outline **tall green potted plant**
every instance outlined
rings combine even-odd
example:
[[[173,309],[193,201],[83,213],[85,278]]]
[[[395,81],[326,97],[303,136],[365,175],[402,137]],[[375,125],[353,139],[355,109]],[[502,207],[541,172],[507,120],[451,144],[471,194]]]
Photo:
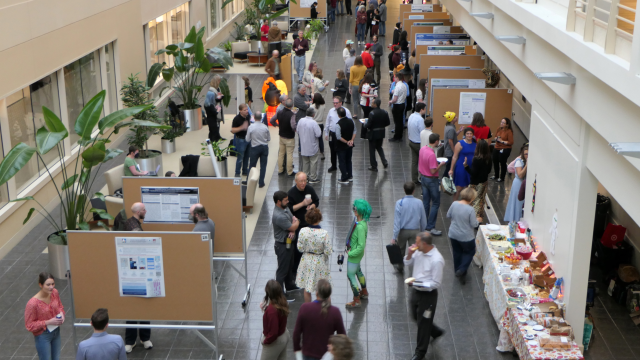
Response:
[[[120,93],[124,106],[128,107],[142,106],[140,105],[150,106],[149,109],[142,111],[134,116],[135,119],[149,121],[160,125],[162,122],[158,115],[158,111],[151,96],[150,89],[144,82],[138,79],[138,74],[132,74],[127,78],[127,82],[122,87]],[[162,166],[162,152],[158,150],[149,150],[148,145],[149,138],[160,133],[159,128],[137,125],[129,126],[128,144],[136,147],[140,150],[137,162],[141,171],[155,171],[158,165]]]
[[[172,153],[176,151],[176,138],[182,136],[185,131],[181,124],[177,122],[173,119],[168,111],[165,111],[163,123],[170,128],[159,130],[162,135],[161,140],[163,153],[168,154]]]
[[[91,198],[96,197],[104,199],[103,193],[92,194],[90,190],[102,165],[122,153],[120,149],[107,149],[106,144],[110,142],[110,137],[124,127],[131,126],[145,126],[163,128],[166,126],[143,120],[124,120],[148,109],[150,105],[141,105],[116,111],[101,119],[106,91],[103,90],[91,99],[81,111],[75,123],[74,132],[79,135],[77,155],[69,159],[61,158],[60,174],[62,178],[57,181],[41,156],[54,149],[60,154],[64,154],[63,143],[69,132],[59,118],[48,108],[42,107],[45,125],[36,131],[36,147],[32,147],[22,142],[13,147],[0,163],[0,186],[4,185],[22,169],[35,154],[45,168],[54,186],[61,204],[61,214],[59,218],[54,217],[32,196],[12,200],[12,202],[25,201],[33,201],[38,205],[29,209],[22,225],[24,225],[36,211],[55,228],[55,232],[48,236],[49,258],[50,270],[57,278],[64,278],[69,266],[66,229],[79,230],[89,230],[88,218],[93,213],[99,214],[102,219],[113,219],[103,210],[89,207]],[[98,221],[98,225],[108,229],[104,223]]]
[[[203,38],[205,33],[205,26],[196,32],[194,25],[191,29],[184,42],[169,45],[165,48],[157,51],[155,55],[166,54],[173,57],[173,66],[169,67],[165,62],[152,65],[147,76],[147,86],[152,87],[160,74],[170,86],[173,79],[174,95],[183,103],[180,107],[180,117],[186,124],[187,131],[195,131],[202,128],[202,113],[200,104],[202,91],[213,76],[210,72],[213,63],[218,63],[226,69],[234,65],[231,57],[222,50],[216,48],[205,51]],[[170,87],[166,86],[163,91]]]

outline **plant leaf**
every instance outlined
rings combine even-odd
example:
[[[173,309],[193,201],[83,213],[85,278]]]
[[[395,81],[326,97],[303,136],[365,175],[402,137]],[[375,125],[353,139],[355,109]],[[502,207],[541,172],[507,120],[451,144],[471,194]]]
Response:
[[[196,62],[201,62],[204,58],[205,51],[203,41],[199,38],[198,38],[195,44],[194,49],[194,57]]]
[[[223,78],[219,85],[222,93],[224,95],[223,99],[223,103],[226,108],[229,104],[231,99],[230,92],[227,82],[225,78]]]
[[[27,196],[27,197],[20,198],[9,201],[11,202],[15,202],[24,201],[33,200],[35,199],[31,196]]]
[[[85,184],[87,179],[89,178],[90,173],[90,169],[85,168],[80,175],[80,177],[79,181],[81,184]]]
[[[178,44],[179,49],[186,50],[192,48],[194,45],[194,43],[184,42],[182,42]]]
[[[35,149],[22,142],[11,149],[4,159],[0,163],[0,185],[4,184],[15,175],[18,171],[22,169],[31,158],[36,151]]]
[[[114,218],[103,209],[92,208],[91,207],[90,212],[98,214],[103,220],[113,220]]]
[[[105,197],[102,193],[98,192],[97,192],[93,195],[103,201],[105,201]]]
[[[162,69],[162,76],[164,80],[168,83],[170,82],[174,74],[174,69],[173,67],[171,68],[166,68]]]
[[[42,107],[45,124],[48,130],[52,132],[63,132],[63,131],[68,133],[67,129],[55,113],[48,109],[48,108],[44,106]]]
[[[106,155],[106,150],[105,152],[104,144],[97,144],[84,150],[82,154],[82,157],[84,161],[85,167],[90,168],[99,164],[103,161]]]
[[[224,9],[225,6],[234,1],[235,0],[225,0],[221,6],[221,9]]]
[[[140,120],[134,119],[130,122],[129,126],[143,126],[152,128],[163,129],[169,129],[172,127],[168,125],[158,124],[158,123],[146,120]]]
[[[271,19],[276,18],[280,16],[287,11],[288,11],[288,8],[284,8],[284,9],[278,11],[266,17],[266,19]],[[295,0],[289,0],[291,1],[295,3]]]
[[[87,103],[81,111],[76,120],[74,130],[82,139],[90,139],[94,128],[98,123],[103,110],[104,100],[106,95],[106,91],[102,90]]]
[[[208,73],[210,72],[211,68],[211,64],[207,58],[203,56],[203,60],[201,62],[200,68],[203,72]]]
[[[161,55],[166,53],[170,53],[173,51],[171,50],[165,49],[161,49],[157,51],[156,52],[154,55]]]
[[[204,26],[202,26],[197,32],[196,34],[197,38],[203,39],[205,34],[205,31],[206,27]]]
[[[100,134],[104,134],[104,131],[116,125],[121,121],[125,119],[141,112],[147,110],[154,105],[150,104],[148,105],[141,105],[123,109],[114,112],[101,119],[99,123]]]
[[[160,74],[162,69],[165,65],[164,61],[163,63],[157,63],[152,65],[148,73],[147,78],[147,87],[151,88],[155,84],[156,80]]]
[[[111,231],[111,230],[104,222],[100,221],[99,220],[96,224],[99,226],[101,226],[103,228],[107,231]]]
[[[30,208],[30,209],[27,215],[23,221],[23,225],[25,225],[31,217],[33,213],[35,210],[35,208]]]
[[[75,209],[76,214],[81,214],[82,208],[84,205],[86,200],[86,196],[85,194],[81,194],[78,196],[78,200],[76,204]]]
[[[36,142],[39,154],[45,154],[49,152],[53,148],[61,141],[68,136],[68,132],[66,130],[63,132],[51,132],[43,126],[37,130],[36,135]]]
[[[107,149],[106,152],[105,159],[103,160],[103,164],[104,163],[118,156],[123,153],[123,150],[117,149]]]
[[[188,59],[184,54],[185,53],[180,52],[175,58],[175,62],[174,66],[177,71],[180,72],[185,72]]]
[[[82,221],[77,224],[77,225],[80,230],[89,231],[90,229],[89,224],[83,221]]]
[[[79,175],[78,174],[74,174],[74,175],[68,178],[67,179],[62,185],[60,190],[64,190],[71,187],[75,182],[77,178],[78,180]]]
[[[187,43],[195,43],[196,37],[197,39],[197,34],[194,26],[193,25],[189,32],[189,34],[185,37],[184,42]]]

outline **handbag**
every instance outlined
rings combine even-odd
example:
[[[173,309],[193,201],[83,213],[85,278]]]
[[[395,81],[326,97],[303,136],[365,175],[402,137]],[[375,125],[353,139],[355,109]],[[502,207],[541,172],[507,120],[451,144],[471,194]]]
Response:
[[[443,192],[449,195],[453,195],[456,193],[456,189],[455,185],[453,181],[450,177],[443,177],[441,184],[443,185],[441,185]]]
[[[511,162],[507,167],[507,171],[512,174],[515,174],[516,170],[515,171],[515,166],[516,160],[520,159],[520,156],[519,156]]]
[[[400,247],[396,244],[387,244],[386,247],[389,258],[389,260],[392,265],[401,264],[403,263],[403,255],[402,255]]]

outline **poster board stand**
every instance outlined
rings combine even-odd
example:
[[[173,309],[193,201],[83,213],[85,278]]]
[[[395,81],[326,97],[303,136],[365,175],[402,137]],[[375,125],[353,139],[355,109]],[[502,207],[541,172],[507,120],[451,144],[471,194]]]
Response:
[[[97,308],[108,308],[110,313],[109,328],[192,330],[219,358],[217,315],[217,289],[212,257],[213,251],[208,232],[130,232],[106,231],[67,231],[71,269],[67,273],[71,297],[72,317],[72,335],[76,354],[79,345],[76,327],[92,327],[88,320]],[[122,289],[119,274],[119,265],[117,245],[119,238],[159,238],[162,245],[161,266],[164,276],[162,285],[166,290],[164,296],[147,298],[135,296],[120,296]],[[110,322],[127,320],[160,321],[165,324],[127,324]],[[199,331],[206,330],[213,332],[213,342]],[[206,325],[182,325],[183,322],[193,322],[206,323]],[[89,256],[97,251],[101,257]],[[137,267],[144,262],[139,258]]]
[[[296,2],[298,3],[289,2],[289,30],[291,30],[293,26],[296,22],[301,21],[307,22],[311,20],[310,6],[313,1],[307,2],[308,7],[301,7],[301,0]],[[319,14],[317,20],[323,21],[324,25],[328,26],[327,19],[328,14],[326,1],[317,1],[318,5],[317,4],[316,10]]]

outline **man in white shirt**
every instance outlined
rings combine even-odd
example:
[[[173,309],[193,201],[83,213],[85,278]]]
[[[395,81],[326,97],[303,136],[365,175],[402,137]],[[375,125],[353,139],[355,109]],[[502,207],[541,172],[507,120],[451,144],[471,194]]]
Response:
[[[429,145],[429,137],[433,132],[433,119],[430,117],[426,117],[424,120],[424,128],[420,133],[420,148],[424,147]]]
[[[333,99],[333,105],[334,107],[329,110],[326,120],[324,129],[324,133],[325,139],[329,141],[329,145],[331,153],[331,166],[328,170],[328,172],[335,172],[337,169],[337,155],[336,144],[338,140],[336,139],[335,128],[337,123],[340,119],[337,113],[337,109],[344,108],[347,117],[352,119],[352,115],[348,109],[343,107],[343,99],[339,96],[334,96]]]
[[[301,118],[299,123],[297,125],[297,131],[299,138],[301,150],[300,155],[302,159],[302,169],[301,171],[309,175],[309,183],[314,184],[319,182],[318,175],[319,145],[319,140],[322,136],[322,131],[314,118],[316,110],[312,105],[306,109],[306,117]]]
[[[407,123],[410,152],[411,154],[411,179],[416,184],[420,184],[418,173],[418,161],[421,144],[421,131],[425,128],[424,123],[424,116],[426,113],[426,104],[422,103],[416,103],[415,111],[409,118]]]
[[[426,356],[429,344],[430,337],[436,338],[442,335],[444,331],[433,323],[436,309],[438,294],[437,289],[441,286],[444,264],[444,260],[442,256],[432,243],[432,236],[427,232],[422,232],[417,235],[415,244],[408,249],[408,253],[404,259],[405,266],[413,265],[413,274],[414,282],[409,284],[413,286],[410,309],[414,318],[417,322],[418,329],[417,334],[417,345],[413,356],[411,360],[421,360]]]
[[[404,75],[400,73],[397,73],[394,78],[395,82],[395,88],[393,94],[393,98],[388,102],[392,107],[392,114],[394,119],[395,127],[394,137],[388,141],[392,142],[400,142],[402,139],[404,130],[403,119],[405,111],[405,106],[407,94],[407,90],[403,82],[404,80]]]

